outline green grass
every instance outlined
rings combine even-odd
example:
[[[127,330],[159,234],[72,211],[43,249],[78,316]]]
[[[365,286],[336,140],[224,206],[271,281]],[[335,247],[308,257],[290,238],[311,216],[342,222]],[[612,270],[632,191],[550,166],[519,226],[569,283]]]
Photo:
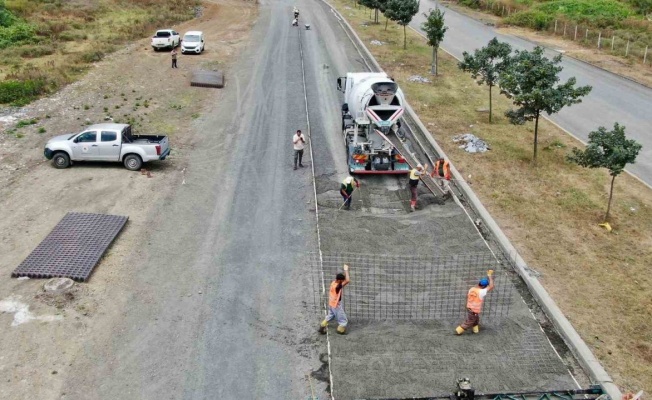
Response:
[[[614,0],[552,0],[550,1],[533,4],[529,9],[515,13],[505,19],[506,23],[542,30],[556,19],[565,19],[583,24],[603,28],[620,26],[621,22],[634,14],[633,8],[621,2]]]
[[[27,120],[23,120],[19,121],[16,125],[16,128],[20,128],[38,123],[38,120],[36,119],[29,119]]]
[[[22,106],[29,103],[29,102],[48,91],[48,83],[43,79],[28,79],[24,80],[7,80],[0,83],[0,104],[10,104],[16,106]]]
[[[56,0],[0,0],[0,65],[7,66],[0,69],[0,104],[24,105],[38,97],[49,93],[79,78],[88,68],[90,64],[101,61],[106,55],[114,51],[118,45],[147,36],[162,26],[168,26],[193,18],[193,7],[199,4],[199,0],[182,0],[171,2],[164,0],[138,0],[127,2],[119,0],[90,0],[82,2],[72,2]]]

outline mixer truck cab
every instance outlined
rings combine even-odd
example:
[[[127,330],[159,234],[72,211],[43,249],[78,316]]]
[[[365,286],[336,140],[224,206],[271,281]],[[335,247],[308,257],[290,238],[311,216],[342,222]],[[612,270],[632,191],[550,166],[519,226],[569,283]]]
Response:
[[[400,128],[400,119],[404,112],[404,96],[398,85],[386,73],[349,73],[344,77],[337,78],[337,89],[344,93],[344,101],[342,105],[342,129],[346,148],[349,171],[354,174],[408,174],[410,169],[406,161],[396,150],[388,139],[388,135],[397,135]]]

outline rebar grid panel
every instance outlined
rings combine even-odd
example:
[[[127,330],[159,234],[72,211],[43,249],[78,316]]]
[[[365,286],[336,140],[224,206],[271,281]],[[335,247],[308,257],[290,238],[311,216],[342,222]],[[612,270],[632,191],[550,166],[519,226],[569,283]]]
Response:
[[[343,272],[343,265],[348,263],[351,282],[344,291],[342,302],[349,318],[359,320],[431,320],[458,321],[466,316],[466,302],[468,290],[486,275],[488,269],[494,269],[495,289],[485,297],[482,314],[483,323],[498,323],[508,316],[513,297],[514,288],[508,275],[512,269],[501,265],[492,254],[474,254],[451,256],[421,256],[339,253],[322,253],[321,260],[318,254],[311,254],[315,310],[322,313],[326,308],[329,287],[338,272]]]
[[[127,222],[128,217],[124,216],[84,213],[68,213],[64,217],[47,236],[12,273],[12,277],[48,278],[57,277],[66,277],[83,282],[87,281],[97,263]]]

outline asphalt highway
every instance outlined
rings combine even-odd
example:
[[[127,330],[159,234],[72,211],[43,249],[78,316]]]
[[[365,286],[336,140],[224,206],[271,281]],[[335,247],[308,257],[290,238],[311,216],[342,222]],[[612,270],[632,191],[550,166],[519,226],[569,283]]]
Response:
[[[583,99],[582,103],[563,109],[560,113],[552,115],[550,119],[574,136],[585,142],[588,140],[588,134],[601,126],[612,128],[616,121],[625,126],[627,136],[638,141],[643,147],[635,163],[626,169],[648,184],[652,186],[652,89],[588,64],[566,56],[562,60],[563,71],[559,75],[564,82],[571,77],[577,77],[577,85],[591,85],[593,89],[590,94]],[[456,57],[461,58],[463,51],[471,52],[483,46],[494,37],[509,44],[516,50],[532,50],[536,44],[520,38],[498,33],[496,29],[455,11],[445,7],[445,23],[449,28],[443,41],[442,48]],[[442,7],[440,2],[432,0],[422,0],[420,4],[420,10],[410,25],[421,32],[420,26],[425,20],[423,13],[438,6]],[[547,49],[546,54],[551,58],[558,54],[554,49]]]

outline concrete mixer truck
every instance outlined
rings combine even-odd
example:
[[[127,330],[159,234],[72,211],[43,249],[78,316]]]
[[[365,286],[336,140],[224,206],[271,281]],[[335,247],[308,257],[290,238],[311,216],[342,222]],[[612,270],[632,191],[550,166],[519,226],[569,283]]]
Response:
[[[344,93],[344,102],[342,106],[342,129],[346,148],[349,171],[353,174],[404,174],[409,173],[410,167],[406,161],[389,141],[388,135],[396,135],[400,127],[400,118],[404,112],[403,105],[405,101],[401,90],[395,82],[385,73],[368,73],[347,73],[346,77],[337,78],[337,88]]]

